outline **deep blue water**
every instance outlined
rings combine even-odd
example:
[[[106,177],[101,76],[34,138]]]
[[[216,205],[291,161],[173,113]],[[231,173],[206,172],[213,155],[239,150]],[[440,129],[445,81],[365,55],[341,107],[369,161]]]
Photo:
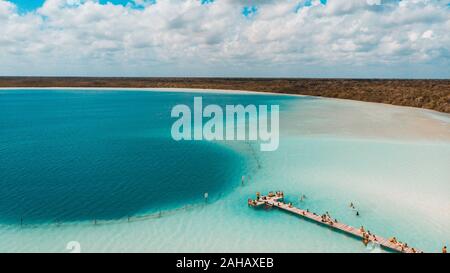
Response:
[[[114,219],[151,211],[202,201],[203,193],[208,191],[212,198],[231,190],[238,185],[246,160],[244,156],[222,146],[208,142],[190,141],[177,142],[171,139],[170,130],[174,120],[169,116],[173,106],[180,103],[192,105],[194,97],[200,94],[186,93],[117,91],[19,90],[0,90],[0,221],[4,223],[19,223],[21,217],[27,222],[72,221],[99,219]],[[273,103],[273,96],[202,94],[204,103],[226,104]],[[284,98],[276,98],[278,103]]]

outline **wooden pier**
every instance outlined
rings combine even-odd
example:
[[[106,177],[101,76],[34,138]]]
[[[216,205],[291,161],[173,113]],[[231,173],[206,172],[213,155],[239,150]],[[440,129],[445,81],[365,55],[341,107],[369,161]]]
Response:
[[[248,201],[248,205],[252,207],[264,206],[269,207],[275,207],[288,212],[338,231],[342,232],[346,234],[360,239],[366,243],[371,242],[384,248],[393,251],[403,253],[422,253],[422,251],[391,239],[386,239],[377,235],[369,233],[365,231],[345,224],[332,219],[326,215],[320,215],[295,207],[289,203],[288,204],[284,203],[284,194],[281,192],[272,193],[272,192],[267,195],[261,197],[258,192],[256,200],[250,199]]]

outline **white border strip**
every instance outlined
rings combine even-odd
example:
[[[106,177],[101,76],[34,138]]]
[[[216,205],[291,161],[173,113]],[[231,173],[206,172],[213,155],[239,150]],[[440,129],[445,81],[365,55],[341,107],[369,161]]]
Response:
[[[161,87],[153,88],[144,88],[112,87],[0,87],[0,90],[75,90],[98,91],[136,91],[159,92],[166,92],[189,93],[201,93],[224,94],[238,94],[269,95],[279,95],[297,97],[314,97],[312,96],[297,94],[291,94],[270,92],[260,91],[236,90],[226,89],[213,89],[191,88],[165,88]]]

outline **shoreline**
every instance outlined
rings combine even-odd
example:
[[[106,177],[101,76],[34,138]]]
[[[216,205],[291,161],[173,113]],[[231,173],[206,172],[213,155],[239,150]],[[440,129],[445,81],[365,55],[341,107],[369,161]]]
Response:
[[[120,88],[127,89],[131,88],[137,90],[141,88],[161,89],[165,87],[169,90],[173,88],[212,90],[222,90],[265,93],[272,94],[300,95],[341,99],[347,99],[357,101],[372,102],[409,107],[428,109],[450,114],[450,79],[348,79],[292,78],[200,78],[178,77],[14,77],[0,76],[0,87],[19,88],[29,87],[38,88],[62,87],[81,88]]]
[[[149,92],[162,92],[185,93],[199,93],[222,94],[230,94],[243,95],[247,94],[258,95],[279,95],[297,97],[314,97],[314,96],[291,94],[280,93],[272,92],[261,92],[248,90],[226,89],[218,89],[210,88],[206,89],[198,88],[175,88],[161,87],[163,88],[155,87],[145,87],[141,88],[137,87],[123,87],[125,88],[117,87],[0,87],[0,91],[3,90],[63,90],[75,90],[98,91],[126,91]]]
[[[399,105],[380,102],[375,102],[343,98],[339,98],[319,96],[298,94],[294,94],[274,92],[259,91],[232,89],[200,88],[182,88],[160,87],[93,87],[55,87],[57,86],[49,87],[22,87],[0,87],[0,91],[5,90],[72,90],[101,91],[125,91],[148,92],[163,92],[186,93],[199,93],[222,94],[245,95],[268,95],[294,97],[311,97],[319,99],[334,101],[344,101],[354,103],[373,104],[385,107],[392,107],[402,109],[420,110],[432,114],[442,115],[450,118],[450,113],[442,112],[437,110],[404,105]]]

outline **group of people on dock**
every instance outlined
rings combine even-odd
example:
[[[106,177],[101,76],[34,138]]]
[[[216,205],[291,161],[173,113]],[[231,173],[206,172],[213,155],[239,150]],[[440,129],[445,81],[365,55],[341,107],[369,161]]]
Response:
[[[397,240],[396,237],[393,237],[389,239],[389,242],[399,247],[400,247],[402,252],[406,249],[408,248],[408,244],[406,243],[402,243],[402,242]],[[413,248],[411,248],[411,252],[416,253],[417,253],[417,250]]]
[[[248,200],[248,205],[251,206],[256,206],[257,205],[257,201],[250,198]]]
[[[371,241],[375,242],[373,243],[378,243],[378,239],[377,239],[376,235],[371,233],[370,230],[368,230],[366,231],[362,225],[359,230],[362,235],[363,239],[364,246],[365,244],[366,246]]]
[[[371,241],[375,243],[379,243],[378,242],[376,235],[371,233],[369,230],[366,231],[363,226],[361,226],[360,231],[362,234],[363,238],[363,242],[367,247],[367,244]],[[389,238],[389,242],[395,245],[401,249],[401,252],[405,252],[406,249],[408,249],[408,245],[407,243],[403,243],[399,241],[394,237],[390,239]],[[417,251],[413,248],[411,248],[411,252],[413,253],[417,253]]]
[[[249,198],[248,201],[248,205],[251,206],[257,206],[258,204],[258,202],[263,202],[271,198],[281,199],[284,198],[284,194],[282,191],[278,191],[276,192],[269,192],[267,196],[262,196],[260,192],[256,192],[256,199],[254,200]]]
[[[331,226],[335,223],[338,223],[337,219],[335,219],[333,220],[328,212],[324,213],[326,214],[321,215],[321,222],[330,224]]]
[[[280,191],[276,191],[275,194],[273,192],[269,192],[269,195],[267,196],[272,197],[284,198],[284,192]]]
[[[267,195],[267,196],[268,197],[264,196],[261,197],[261,196],[260,192],[256,192],[256,197],[258,202],[260,200],[258,199],[267,200],[267,197],[269,198],[277,197],[278,198],[282,198],[284,197],[284,193],[281,191],[276,191],[275,193],[273,192],[269,192]]]
[[[367,232],[362,225],[359,231],[362,233],[363,238],[363,242],[367,247],[367,244],[371,241],[375,243],[379,243],[378,242],[376,235],[371,233],[368,229]],[[389,239],[389,242],[393,244],[397,247],[400,248],[401,252],[405,252],[409,247],[407,243],[403,243],[399,241],[394,237],[393,237]],[[418,251],[414,248],[410,248],[411,252],[413,253],[417,253]]]

